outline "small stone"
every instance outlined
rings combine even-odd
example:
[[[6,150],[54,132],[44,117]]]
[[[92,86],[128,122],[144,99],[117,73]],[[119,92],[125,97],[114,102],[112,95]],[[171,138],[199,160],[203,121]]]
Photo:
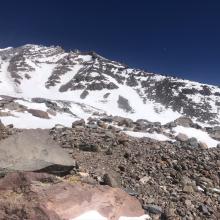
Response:
[[[155,214],[162,214],[163,212],[162,208],[159,206],[150,204],[148,205],[144,205],[143,208],[144,210],[150,213]]]
[[[169,220],[171,217],[175,217],[176,216],[175,211],[175,209],[173,208],[167,208],[165,211],[165,215]]]
[[[87,124],[87,126],[86,124],[87,128],[93,129],[97,129],[98,127],[98,125],[96,124]]]
[[[81,172],[78,173],[80,177],[89,177],[89,173]]]
[[[118,139],[119,144],[124,144],[129,141],[128,137],[124,135],[125,136],[120,136]]]
[[[185,185],[183,188],[183,192],[189,193],[193,193],[194,191],[193,187],[190,185]]]
[[[198,146],[200,149],[208,149],[208,145],[206,143],[200,142],[199,141]]]
[[[119,175],[115,172],[109,172],[105,174],[104,173],[103,180],[104,185],[107,185],[112,187],[117,188],[121,187],[121,180]]]
[[[142,178],[139,180],[140,183],[144,185],[145,184],[152,178],[148,176],[146,176]]]
[[[123,190],[129,194],[129,195],[134,196],[138,196],[139,194],[139,193],[130,188],[127,188]]]
[[[127,150],[125,150],[124,157],[125,158],[127,159],[130,158],[131,154],[131,151]]]
[[[109,147],[106,151],[105,154],[108,155],[112,155],[113,153],[112,148]]]
[[[79,119],[81,120],[77,120],[72,123],[72,128],[74,128],[76,126],[85,126],[85,120],[83,119]]]
[[[93,144],[89,144],[83,143],[82,144],[78,144],[80,145],[78,146],[80,150],[85,151],[93,152],[97,152],[101,150],[100,149],[97,145]]]
[[[192,205],[191,200],[185,200],[185,204],[187,207],[191,207]]]
[[[192,137],[193,138],[188,139],[187,143],[192,147],[195,148],[193,147],[198,147],[198,142],[196,138]]]
[[[202,214],[209,215],[209,212],[207,206],[206,206],[203,204],[202,203],[199,207],[199,210],[202,212],[204,213]]]

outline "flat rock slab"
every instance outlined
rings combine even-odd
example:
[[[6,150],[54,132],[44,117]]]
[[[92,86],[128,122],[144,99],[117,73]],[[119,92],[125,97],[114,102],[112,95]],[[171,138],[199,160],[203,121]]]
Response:
[[[74,166],[74,161],[67,152],[64,151],[50,136],[48,130],[36,129],[32,129],[28,130],[25,130],[19,133],[14,134],[8,138],[1,141],[0,144],[0,168],[2,172],[15,171],[37,171],[48,167],[51,172],[61,172],[70,169]]]
[[[144,211],[136,198],[130,196],[125,192],[118,188],[112,188],[108,186],[92,185],[84,184],[80,182],[74,183],[64,180],[56,181],[54,176],[41,173],[21,172],[23,173],[11,173],[0,180],[0,214],[6,218],[4,219],[16,219],[27,219],[36,220],[40,219],[55,220],[69,220],[74,219],[86,213],[93,211],[98,213],[105,218],[109,220],[118,220],[121,216],[130,217],[138,217],[144,215]],[[91,220],[95,220],[94,218],[90,218]]]

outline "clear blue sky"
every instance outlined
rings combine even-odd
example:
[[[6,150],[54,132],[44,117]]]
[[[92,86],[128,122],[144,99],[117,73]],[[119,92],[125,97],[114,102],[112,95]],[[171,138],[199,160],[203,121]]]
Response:
[[[170,74],[189,79],[212,84],[220,85],[220,1],[214,0],[138,0],[131,1],[127,0],[33,0],[5,0],[0,2],[0,48],[11,46],[18,46],[29,43],[48,45],[59,45],[67,49],[79,49],[83,51],[93,50],[102,55],[110,59],[123,62],[130,66],[158,73]]]

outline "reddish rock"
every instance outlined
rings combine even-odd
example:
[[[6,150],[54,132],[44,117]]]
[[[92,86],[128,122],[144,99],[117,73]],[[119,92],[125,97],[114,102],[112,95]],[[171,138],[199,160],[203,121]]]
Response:
[[[111,220],[118,220],[120,216],[134,217],[143,215],[144,213],[139,202],[135,198],[130,196],[125,192],[117,188],[112,188],[108,186],[104,186],[83,184],[80,182],[76,183],[65,181],[57,181],[56,177],[46,174],[29,172],[25,173],[12,173],[1,179],[0,180],[0,215],[0,219],[24,219],[37,220],[41,219],[62,220],[73,219],[84,213],[95,210],[103,216]]]

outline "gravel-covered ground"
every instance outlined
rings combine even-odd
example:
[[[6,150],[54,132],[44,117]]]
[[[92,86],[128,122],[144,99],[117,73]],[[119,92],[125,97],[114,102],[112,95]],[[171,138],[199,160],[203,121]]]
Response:
[[[220,148],[203,149],[169,142],[162,142],[151,140],[147,138],[134,138],[126,135],[114,127],[103,124],[99,126],[91,125],[86,125],[82,122],[77,125],[77,123],[71,128],[53,128],[50,132],[54,139],[71,154],[78,164],[78,168],[76,172],[89,173],[88,181],[103,184],[107,184],[116,187],[120,187],[139,199],[147,213],[149,213],[153,219],[171,219],[175,220],[182,219],[188,220],[199,219],[220,219]]]

